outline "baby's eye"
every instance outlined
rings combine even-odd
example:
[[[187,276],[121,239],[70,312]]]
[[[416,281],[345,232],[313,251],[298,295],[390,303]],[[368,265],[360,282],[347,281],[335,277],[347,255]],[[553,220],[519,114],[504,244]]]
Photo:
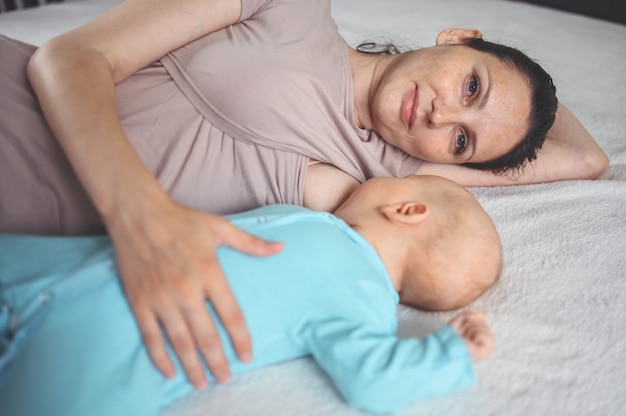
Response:
[[[473,74],[469,82],[468,81],[467,92],[469,97],[471,97],[477,93],[480,89],[480,82],[478,78],[475,74]]]
[[[456,136],[455,145],[455,154],[458,155],[462,154],[465,149],[467,145],[467,142],[465,134],[462,130],[459,130]]]

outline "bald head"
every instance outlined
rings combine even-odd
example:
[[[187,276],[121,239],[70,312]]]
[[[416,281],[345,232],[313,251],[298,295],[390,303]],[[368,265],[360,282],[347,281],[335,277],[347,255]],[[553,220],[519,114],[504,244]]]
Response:
[[[404,178],[374,178],[367,181],[355,190],[347,200],[335,211],[335,215],[343,219],[369,241],[381,257],[399,294],[401,302],[421,309],[444,310],[462,307],[477,297],[495,282],[500,273],[501,263],[501,248],[499,236],[491,219],[474,196],[462,186],[442,177],[423,175],[411,175]]]
[[[420,182],[427,192],[430,212],[429,223],[417,233],[413,253],[414,259],[407,262],[407,275],[403,278],[404,286],[401,292],[401,302],[421,309],[432,310],[448,310],[460,308],[472,302],[497,281],[502,270],[502,249],[499,235],[491,219],[475,197],[469,191],[457,184],[442,178],[430,177]]]

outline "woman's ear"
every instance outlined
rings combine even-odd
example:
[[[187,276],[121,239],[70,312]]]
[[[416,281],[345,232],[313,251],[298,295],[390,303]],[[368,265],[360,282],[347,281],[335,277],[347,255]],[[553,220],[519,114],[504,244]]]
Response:
[[[380,208],[381,213],[393,224],[404,225],[411,225],[419,223],[426,219],[429,212],[428,207],[424,203],[413,201],[405,202],[385,205]]]
[[[438,34],[436,41],[437,46],[445,45],[462,44],[466,43],[469,40],[477,38],[482,38],[482,33],[475,29],[468,29],[448,28],[450,29],[445,29]]]

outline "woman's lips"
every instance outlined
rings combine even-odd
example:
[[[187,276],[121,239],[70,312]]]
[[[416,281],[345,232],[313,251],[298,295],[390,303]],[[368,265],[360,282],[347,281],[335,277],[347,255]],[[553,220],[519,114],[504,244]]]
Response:
[[[405,98],[402,105],[402,119],[404,123],[409,131],[411,129],[415,121],[416,115],[417,91],[417,87],[416,87],[408,93]]]

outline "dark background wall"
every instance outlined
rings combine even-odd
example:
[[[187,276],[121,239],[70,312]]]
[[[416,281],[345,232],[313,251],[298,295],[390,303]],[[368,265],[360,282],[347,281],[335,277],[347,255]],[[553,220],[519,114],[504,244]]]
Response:
[[[626,24],[626,11],[622,10],[626,7],[626,2],[623,0],[523,0],[510,0],[513,1],[520,1],[568,11],[589,16],[603,19],[623,24]],[[0,0],[0,13],[23,8],[32,7],[48,3],[60,2],[64,0]]]
[[[0,13],[5,12],[26,8],[39,6],[44,4],[61,2],[64,0],[0,0]]]
[[[586,1],[582,0],[511,0],[514,1],[521,1],[545,6],[568,11],[589,16],[603,19],[619,23],[626,24],[626,11],[624,11],[626,4],[625,0],[590,0]]]

